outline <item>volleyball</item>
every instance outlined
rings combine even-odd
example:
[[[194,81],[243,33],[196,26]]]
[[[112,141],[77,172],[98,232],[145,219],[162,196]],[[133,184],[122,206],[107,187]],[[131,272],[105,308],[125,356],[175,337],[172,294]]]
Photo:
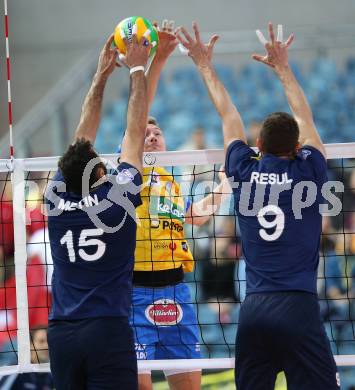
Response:
[[[137,36],[138,42],[146,33],[147,35],[146,37],[152,45],[150,52],[150,57],[154,54],[157,48],[159,39],[157,30],[149,20],[145,18],[138,16],[134,16],[123,19],[116,27],[114,33],[114,41],[118,49],[122,54],[126,54],[126,46],[123,40],[125,36],[129,41],[131,39],[133,26],[136,25],[137,27]],[[148,35],[147,30],[151,31]]]

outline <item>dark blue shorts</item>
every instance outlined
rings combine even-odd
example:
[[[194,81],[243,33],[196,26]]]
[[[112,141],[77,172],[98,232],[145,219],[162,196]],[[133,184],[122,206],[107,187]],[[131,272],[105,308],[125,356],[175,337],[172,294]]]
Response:
[[[137,373],[137,365],[132,331],[126,318],[108,317],[67,321],[50,321],[48,329],[48,340],[50,360],[50,364],[56,390],[78,390],[111,389],[138,390]]]
[[[286,375],[288,390],[340,390],[339,379],[336,366],[325,330],[321,320],[317,296],[309,293],[295,292],[252,294],[247,296],[241,308],[239,326],[236,341],[236,354],[235,377],[238,390],[274,390],[276,376],[279,371],[284,371]]]

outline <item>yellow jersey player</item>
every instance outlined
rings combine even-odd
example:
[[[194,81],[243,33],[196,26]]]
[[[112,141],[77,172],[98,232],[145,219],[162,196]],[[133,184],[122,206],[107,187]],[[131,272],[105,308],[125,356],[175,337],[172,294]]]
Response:
[[[191,203],[188,197],[184,196],[180,186],[171,173],[162,167],[143,168],[143,188],[141,193],[142,205],[136,209],[138,219],[134,270],[133,275],[133,308],[131,320],[136,340],[136,352],[138,360],[173,359],[187,359],[200,358],[199,333],[197,317],[193,306],[188,285],[184,281],[184,273],[194,271],[194,261],[185,234],[184,223],[200,225],[207,222],[212,215],[211,211],[216,211],[221,202],[224,182],[217,186],[212,193],[196,203]],[[200,370],[175,369],[164,372],[171,387],[175,389],[199,389],[201,378]],[[147,125],[144,152],[166,151],[163,133],[155,119],[150,117]],[[140,389],[151,389],[151,377],[149,371],[139,371],[139,379]]]
[[[137,208],[138,225],[133,282],[133,305],[131,323],[134,329],[137,360],[174,359],[185,359],[200,358],[198,321],[192,303],[188,286],[184,281],[184,273],[194,271],[194,261],[185,236],[184,223],[200,225],[208,221],[221,202],[223,183],[216,187],[213,192],[197,203],[192,203],[183,195],[180,185],[164,167],[150,167],[143,170],[143,189],[141,193],[142,205]],[[147,83],[148,103],[150,106],[154,98],[161,71],[167,59],[177,45],[177,40],[172,31],[172,23],[165,22],[159,34],[159,46],[155,57],[147,74]],[[201,384],[201,370],[176,369],[164,372],[171,388],[185,390],[199,389]],[[147,124],[144,152],[160,152],[166,150],[163,132],[154,118],[150,117]],[[139,388],[144,390],[152,388],[150,371],[139,371]]]

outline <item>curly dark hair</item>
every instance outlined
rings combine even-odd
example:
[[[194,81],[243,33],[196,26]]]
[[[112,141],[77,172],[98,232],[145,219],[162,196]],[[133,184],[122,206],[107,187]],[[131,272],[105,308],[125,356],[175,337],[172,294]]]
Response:
[[[299,128],[295,119],[289,114],[285,112],[274,112],[265,118],[260,131],[260,138],[262,145],[262,151],[265,153],[269,153],[277,156],[294,154],[299,140]]]
[[[81,138],[76,140],[74,144],[70,145],[59,161],[58,164],[64,178],[67,187],[67,191],[82,194],[82,179],[85,168],[92,159],[99,157],[90,141],[89,141],[84,138]],[[94,167],[90,174],[89,183],[89,189],[98,179],[98,173],[99,169],[103,169],[106,174],[106,167],[102,162],[98,162]]]

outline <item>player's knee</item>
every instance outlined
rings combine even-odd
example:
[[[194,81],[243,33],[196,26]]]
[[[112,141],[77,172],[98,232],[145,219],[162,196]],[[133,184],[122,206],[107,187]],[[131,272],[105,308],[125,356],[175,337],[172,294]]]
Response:
[[[139,390],[151,390],[153,389],[152,385],[151,374],[146,373],[144,374],[139,374],[138,377],[138,382]]]

